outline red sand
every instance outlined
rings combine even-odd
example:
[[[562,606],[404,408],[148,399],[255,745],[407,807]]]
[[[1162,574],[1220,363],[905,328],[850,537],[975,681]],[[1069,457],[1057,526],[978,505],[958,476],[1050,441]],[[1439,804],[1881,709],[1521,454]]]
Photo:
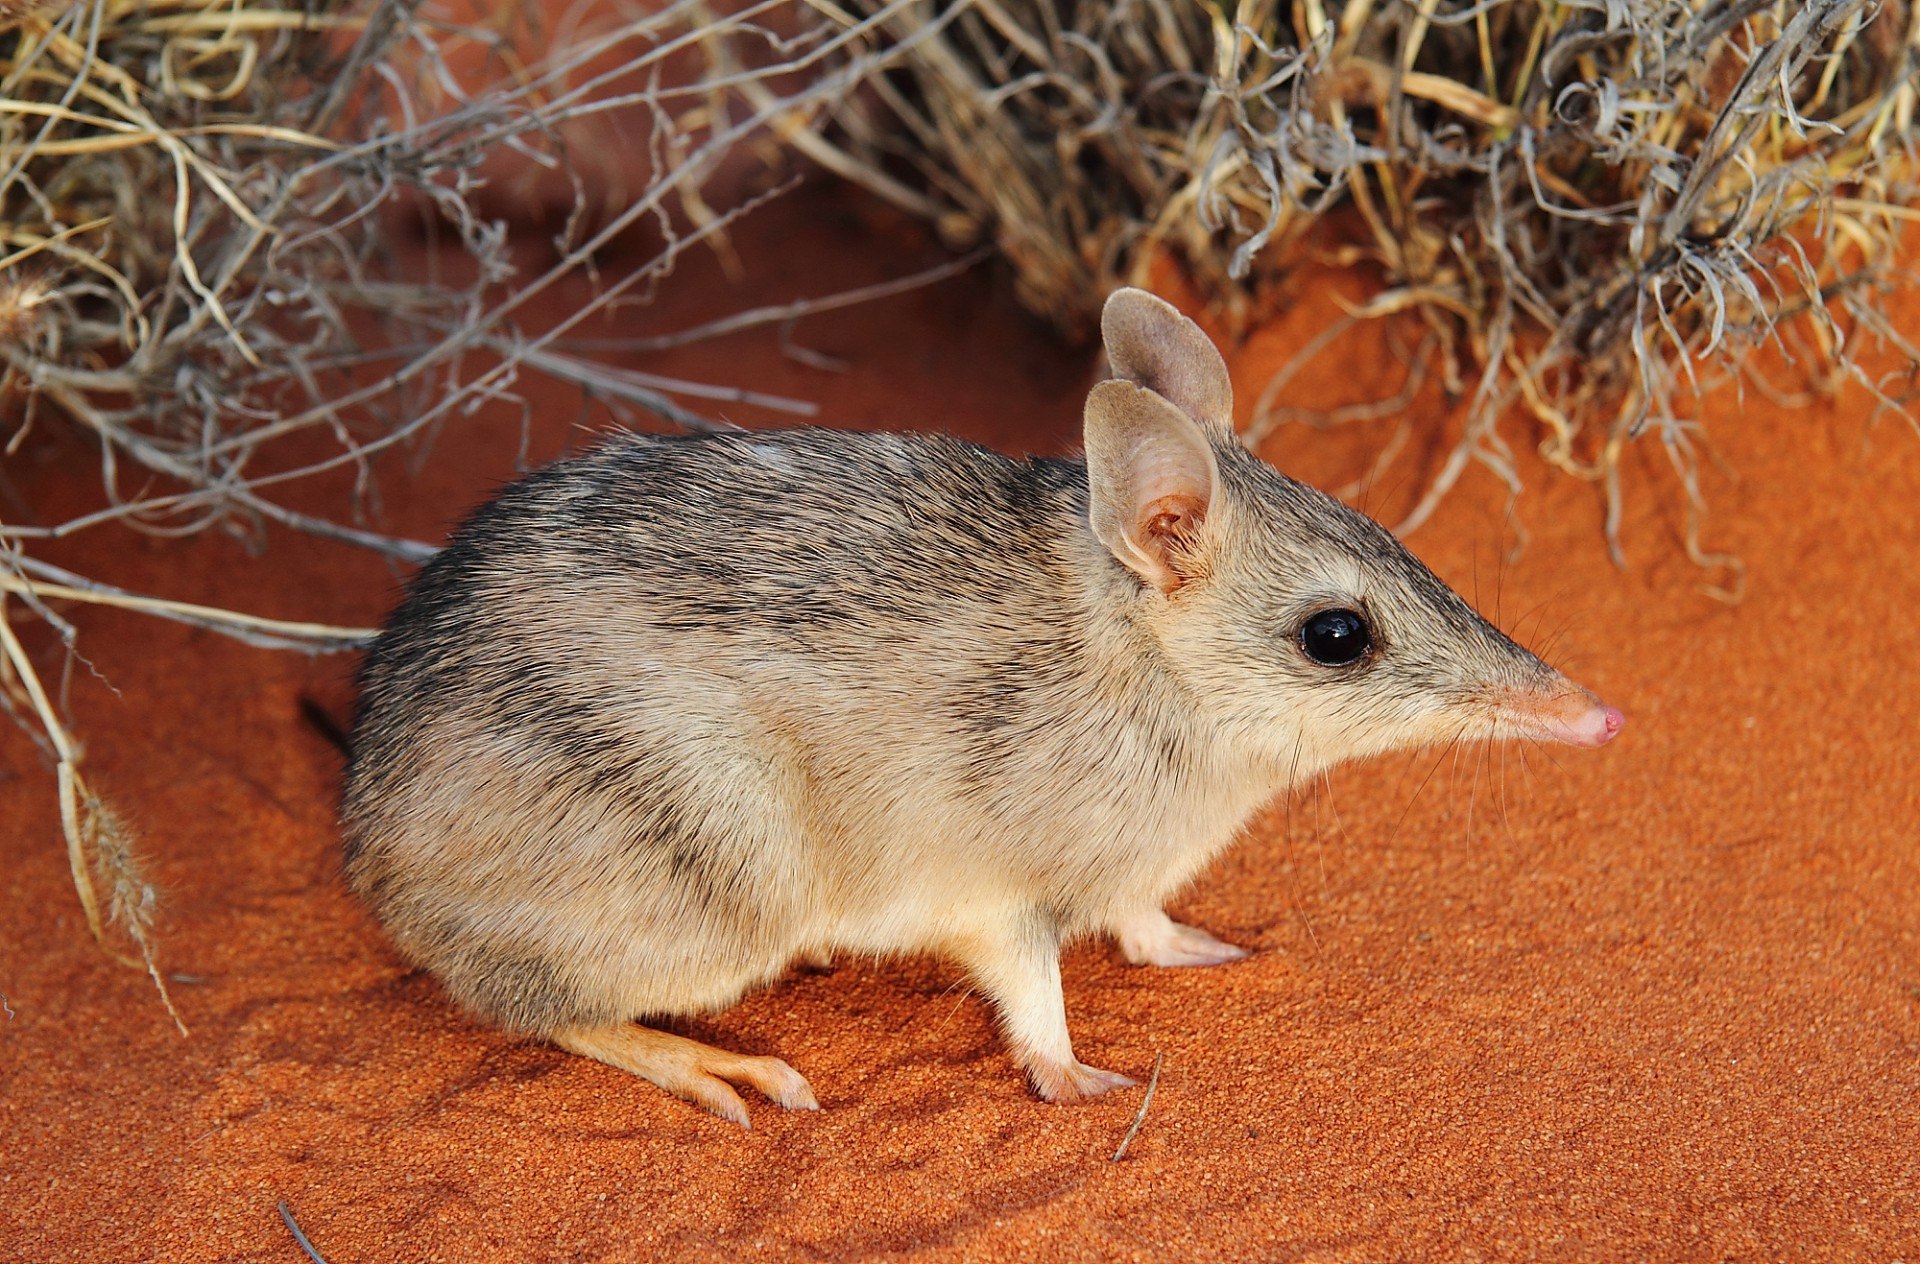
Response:
[[[89,943],[66,873],[49,776],[26,738],[0,725],[0,950],[0,1259],[298,1261],[274,1207],[284,1198],[328,1260],[864,1260],[1913,1259],[1920,1250],[1920,962],[1914,686],[1920,675],[1920,444],[1852,394],[1834,409],[1782,415],[1759,399],[1716,401],[1706,420],[1737,480],[1714,475],[1715,537],[1752,567],[1745,603],[1722,605],[1678,553],[1668,495],[1633,499],[1627,573],[1606,561],[1593,491],[1530,466],[1529,549],[1509,564],[1492,480],[1474,476],[1413,544],[1439,569],[1629,714],[1625,737],[1604,751],[1405,758],[1352,768],[1270,814],[1179,904],[1181,916],[1258,951],[1247,963],[1197,972],[1128,969],[1103,945],[1076,948],[1066,962],[1069,1015],[1083,1057],[1142,1078],[1165,1055],[1158,1093],[1125,1162],[1108,1160],[1142,1100],[1136,1088],[1081,1107],[1047,1107],[1025,1093],[979,999],[931,960],[860,964],[795,977],[691,1031],[742,1051],[779,1053],[808,1075],[826,1110],[793,1116],[758,1101],[746,1133],[605,1067],[493,1033],[453,1014],[430,979],[406,971],[341,886],[333,814],[340,758],[296,713],[303,691],[345,710],[350,662],[246,650],[216,636],[104,611],[83,611],[84,649],[119,697],[82,672],[74,705],[97,784],[136,819],[167,894],[163,951],[192,1038],[179,1038],[141,976],[111,963]],[[1070,445],[1090,367],[975,277],[801,325],[799,340],[852,366],[840,376],[782,359],[770,335],[650,359],[646,367],[813,397],[833,425],[943,427],[1023,452]],[[114,583],[286,617],[376,622],[395,595],[389,569],[369,557],[274,532],[265,568],[227,537],[163,544],[106,529],[73,541],[55,560]],[[699,260],[645,323],[667,329],[747,304],[876,280],[932,258],[810,194],[749,227],[747,257],[782,261],[780,282],[740,291]],[[426,478],[388,477],[390,526],[430,538],[512,467],[518,423],[502,415],[447,432]],[[1268,447],[1285,467],[1332,485],[1364,468],[1357,438],[1290,429]],[[1335,310],[1321,286],[1237,356],[1242,382],[1255,384]],[[1352,399],[1392,389],[1375,342],[1301,384],[1303,398]],[[94,471],[84,454],[55,448],[33,494],[39,503],[81,504]],[[557,452],[582,410],[557,392],[540,403],[533,453]]]

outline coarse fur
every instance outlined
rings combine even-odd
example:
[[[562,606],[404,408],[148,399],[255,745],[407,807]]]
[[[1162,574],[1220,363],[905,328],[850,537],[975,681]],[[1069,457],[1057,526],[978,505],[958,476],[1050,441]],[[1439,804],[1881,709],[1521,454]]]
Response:
[[[633,1020],[717,1011],[799,959],[839,953],[941,952],[965,965],[996,1004],[1021,1062],[1044,1096],[1071,1098],[1109,1089],[1124,1078],[1082,1066],[1071,1056],[1059,993],[1058,946],[1077,933],[1112,932],[1135,960],[1204,965],[1243,954],[1168,920],[1163,904],[1286,789],[1342,759],[1473,733],[1537,730],[1594,700],[1489,625],[1379,526],[1324,494],[1293,482],[1234,440],[1219,355],[1200,332],[1166,305],[1130,290],[1110,303],[1107,341],[1117,372],[1088,401],[1088,459],[1019,462],[950,437],[803,430],[680,437],[619,436],[510,485],[459,529],[422,572],[368,657],[344,809],[348,878],[410,956],[469,1011],[628,1068],[745,1122],[732,1092],[690,1074],[755,1083],[788,1104],[812,1104],[799,1078],[775,1060],[741,1060],[674,1037],[620,1035]],[[1365,612],[1376,648],[1361,664],[1332,670],[1303,654],[1303,621],[1337,606]],[[799,1085],[730,1075],[713,1058],[772,1063]],[[669,1076],[651,1053],[627,1057],[635,1039],[673,1044]]]

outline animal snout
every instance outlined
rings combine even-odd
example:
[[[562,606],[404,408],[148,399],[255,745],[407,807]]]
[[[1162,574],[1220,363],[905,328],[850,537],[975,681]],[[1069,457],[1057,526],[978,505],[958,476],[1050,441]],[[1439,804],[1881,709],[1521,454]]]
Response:
[[[1501,728],[1509,735],[1584,747],[1597,747],[1610,741],[1624,728],[1625,718],[1621,710],[1603,702],[1591,692],[1561,676],[1540,685],[1510,687],[1495,694],[1492,700]]]
[[[1596,747],[1611,741],[1624,727],[1625,717],[1619,709],[1604,703],[1583,689],[1540,708],[1531,718],[1541,736],[1573,746]]]

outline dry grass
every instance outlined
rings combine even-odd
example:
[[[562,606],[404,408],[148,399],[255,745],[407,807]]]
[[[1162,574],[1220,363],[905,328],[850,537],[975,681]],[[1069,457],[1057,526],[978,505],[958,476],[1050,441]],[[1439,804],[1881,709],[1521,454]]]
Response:
[[[514,406],[518,381],[537,374],[571,383],[617,420],[719,427],[682,400],[744,400],[805,417],[806,402],[648,374],[630,362],[648,349],[803,315],[817,305],[790,304],[647,340],[582,340],[577,335],[615,304],[640,304],[689,248],[721,241],[730,223],[779,190],[712,207],[706,188],[715,167],[771,124],[772,114],[712,110],[712,89],[681,71],[691,22],[712,45],[770,46],[752,6],[708,20],[691,4],[582,3],[536,31],[540,8],[485,0],[83,0],[79,3],[0,3],[0,703],[36,739],[54,769],[74,886],[96,937],[118,925],[155,981],[154,895],[128,827],[90,782],[63,700],[87,606],[116,606],[215,630],[254,645],[321,652],[363,646],[370,630],[257,615],[125,591],[52,564],[47,548],[78,533],[129,529],[167,538],[221,530],[260,546],[271,524],[416,563],[435,548],[374,529],[383,454],[432,451],[425,441],[487,407]],[[574,190],[539,267],[524,267],[484,185],[514,166]],[[99,463],[100,504],[78,517],[47,513],[21,472],[34,445],[78,446]],[[633,188],[594,188],[573,143],[611,130],[644,142]],[[849,35],[795,48],[792,63],[743,74],[736,86],[843,59],[821,82],[845,87],[871,71]],[[429,276],[402,275],[385,245],[395,223],[423,224],[442,245]],[[323,517],[287,504],[288,493],[327,478],[344,490]],[[580,277],[591,295],[538,324],[535,297]],[[609,250],[639,227],[662,246],[650,252]],[[35,621],[53,629],[42,652],[15,630]]]
[[[1514,417],[1552,462],[1617,494],[1622,447],[1637,434],[1658,436],[1697,507],[1695,430],[1683,405],[1715,376],[1753,377],[1748,349],[1771,336],[1824,388],[1850,374],[1896,405],[1902,384],[1865,376],[1853,351],[1873,337],[1920,357],[1878,314],[1911,198],[1919,21],[1909,0],[1817,0],[1803,8],[1735,0],[1490,0],[1466,9],[1432,0],[1211,4],[1187,0],[751,0],[647,6],[585,0],[527,39],[510,35],[537,10],[505,0],[96,0],[43,4],[0,1],[0,705],[37,738],[54,770],[74,883],[96,936],[119,924],[156,982],[153,895],[128,828],[90,781],[63,700],[88,606],[132,608],[274,648],[353,649],[369,630],[223,609],[119,589],[52,564],[47,550],[79,532],[232,533],[258,544],[272,525],[417,563],[433,546],[380,533],[375,512],[385,460],[504,402],[528,374],[572,383],[616,418],[712,428],[698,400],[748,400],[804,417],[808,404],[645,373],[635,356],[898,288],[746,311],[692,330],[621,341],[580,337],[611,305],[642,302],[688,249],[714,244],[767,194],[713,205],[711,175],[770,135],[930,221],[956,245],[987,243],[1008,261],[1028,305],[1082,328],[1109,288],[1169,256],[1234,320],[1258,313],[1258,280],[1309,244],[1378,274],[1383,293],[1353,318],[1390,317],[1416,329],[1405,399],[1424,374],[1466,403],[1467,430],[1403,529],[1416,525],[1476,459],[1517,487]],[[482,194],[500,161],[547,173],[575,194],[540,265],[528,269]],[[13,471],[41,443],[82,448],[100,469],[99,506],[75,517],[45,513]],[[645,169],[628,189],[595,187],[570,138],[610,120],[645,143]],[[402,275],[385,244],[401,221],[429,225],[445,247],[431,276]],[[537,296],[586,276],[592,297],[541,324]],[[1342,206],[1366,229],[1361,244],[1329,246],[1314,229]],[[343,489],[324,516],[287,502],[316,478]],[[607,249],[642,225],[665,245],[641,258]],[[1276,387],[1251,422],[1256,431],[1290,419]]]
[[[1773,339],[1820,392],[1852,377],[1885,405],[1903,405],[1920,352],[1880,315],[1914,197],[1920,13],[1906,0],[1580,0],[1352,0],[1335,10],[1322,1],[962,0],[952,5],[894,0],[806,0],[795,7],[824,30],[871,29],[863,48],[905,50],[851,95],[796,91],[783,129],[801,152],[933,222],[955,245],[989,239],[1011,267],[1025,302],[1072,332],[1088,329],[1103,295],[1170,255],[1232,325],[1259,311],[1258,281],[1309,245],[1377,275],[1382,291],[1355,319],[1392,318],[1414,329],[1408,383],[1436,377],[1465,409],[1466,429],[1400,530],[1417,528],[1475,460],[1520,489],[1512,442],[1521,435],[1558,468],[1606,486],[1616,546],[1622,452],[1630,439],[1653,434],[1671,457],[1693,512],[1689,546],[1700,561],[1694,401],[1727,376],[1780,392],[1755,374],[1751,350]],[[1867,340],[1893,348],[1896,376],[1870,376],[1854,353]],[[1358,246],[1314,231],[1334,210],[1365,227]],[[1277,406],[1277,386],[1251,422],[1255,434],[1303,415]],[[1406,395],[1346,415],[1378,416]]]

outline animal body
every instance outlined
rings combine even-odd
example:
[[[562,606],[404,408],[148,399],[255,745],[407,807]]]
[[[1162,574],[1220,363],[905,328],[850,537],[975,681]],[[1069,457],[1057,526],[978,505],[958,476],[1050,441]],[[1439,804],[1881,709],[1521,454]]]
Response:
[[[1085,402],[1085,459],[1015,461],[948,437],[809,430],[680,437],[622,436],[523,478],[473,515],[420,574],[368,657],[343,810],[348,878],[404,951],[480,1017],[627,1070],[744,1125],[743,1085],[793,1109],[818,1105],[807,1081],[780,1059],[734,1055],[639,1022],[719,1010],[800,960],[836,953],[939,953],[959,963],[995,1007],[1012,1052],[1044,1099],[1089,1098],[1132,1081],[1076,1059],[1065,1020],[1058,952],[1069,936],[1109,934],[1133,963],[1209,966],[1246,955],[1162,909],[1274,797],[1341,760],[1465,736],[1601,744],[1620,728],[1621,716],[1493,628],[1371,519],[1274,471],[1236,441],[1225,363],[1200,329],[1156,297],[1123,289],[1109,300],[1102,327],[1114,372]]]

